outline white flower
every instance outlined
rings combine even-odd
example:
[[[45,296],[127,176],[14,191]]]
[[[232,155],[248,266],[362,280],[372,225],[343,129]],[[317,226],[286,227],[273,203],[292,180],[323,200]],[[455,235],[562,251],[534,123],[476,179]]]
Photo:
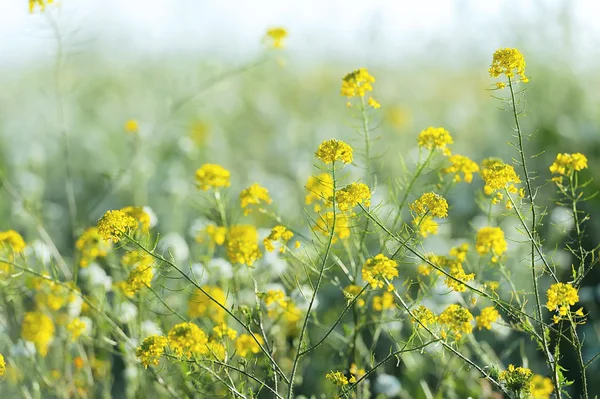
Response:
[[[292,301],[296,304],[299,309],[304,311],[308,310],[309,305],[314,291],[313,291],[311,287],[307,285],[303,285],[298,288],[294,289],[290,294]],[[316,297],[313,302],[312,311],[318,307],[319,303],[318,297]]]
[[[122,323],[128,323],[134,320],[138,313],[137,307],[133,304],[129,302],[124,302],[117,306],[116,312],[118,320]]]
[[[96,263],[91,263],[89,267],[80,269],[80,275],[82,279],[87,280],[88,284],[93,287],[96,286],[102,286],[107,292],[112,290],[112,277],[108,276],[105,270],[100,266]]]
[[[166,234],[159,242],[158,245],[160,251],[170,253],[174,257],[175,261],[180,262],[184,261],[188,259],[190,254],[189,248],[184,238],[178,233],[174,232]]]
[[[34,342],[25,341],[21,339],[16,344],[9,347],[9,351],[10,357],[16,358],[19,357],[33,358],[36,353],[36,348]]]
[[[143,209],[145,213],[149,216],[150,220],[150,227],[152,228],[156,226],[158,222],[158,220],[157,216],[150,206],[144,206]]]
[[[202,263],[196,263],[191,266],[192,279],[200,285],[204,285],[208,283],[209,281],[209,274],[208,272]]]
[[[147,337],[153,335],[162,335],[162,331],[161,329],[154,321],[150,320],[144,320],[141,324],[141,333],[142,337]]]
[[[210,272],[215,271],[220,278],[227,279],[231,279],[233,276],[233,267],[230,262],[223,258],[214,258],[209,261],[207,265]]]
[[[79,316],[81,312],[83,301],[82,297],[79,295],[75,295],[73,300],[67,305],[67,311],[70,318],[74,318]]]
[[[399,380],[395,377],[391,375],[387,374],[379,374],[376,379],[375,384],[375,391],[379,394],[383,394],[387,397],[393,397],[400,394],[401,390],[401,385]]]

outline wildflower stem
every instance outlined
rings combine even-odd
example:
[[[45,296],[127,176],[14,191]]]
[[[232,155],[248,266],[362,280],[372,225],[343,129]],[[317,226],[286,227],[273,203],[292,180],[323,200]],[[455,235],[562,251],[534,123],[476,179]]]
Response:
[[[577,353],[577,359],[579,366],[581,374],[581,379],[583,390],[583,398],[588,399],[589,395],[588,393],[587,386],[586,367],[583,358],[582,349],[582,345],[577,333],[576,328],[576,324],[569,310],[567,312],[570,323],[570,327],[571,333],[573,339],[574,347]]]
[[[583,233],[581,227],[581,222],[579,219],[579,211],[577,208],[577,203],[579,198],[576,191],[577,187],[575,170],[569,175],[569,183],[571,204],[574,221],[576,232],[576,237],[575,239],[578,247],[577,249],[579,253],[576,255],[579,259],[580,264],[578,268],[578,275],[575,282],[575,286],[579,285],[585,274],[585,262],[586,256],[583,247],[582,243],[583,239]]]
[[[363,127],[363,131],[365,142],[365,159],[367,180],[367,184],[371,190],[374,190],[373,183],[373,178],[371,169],[370,156],[370,140],[369,119],[366,110],[364,96],[361,96],[361,116]]]
[[[298,345],[294,359],[291,374],[289,380],[288,392],[287,399],[293,399],[294,380],[298,365],[299,360],[301,356],[301,349],[302,343],[312,308],[319,289],[333,242],[334,234],[335,236],[336,214],[336,203],[335,194],[332,197],[332,211],[333,213],[331,230],[325,252],[322,261],[316,285],[313,290],[313,293],[306,313],[298,340]],[[335,167],[335,160],[332,163],[332,176],[333,192],[335,193],[336,188]]]

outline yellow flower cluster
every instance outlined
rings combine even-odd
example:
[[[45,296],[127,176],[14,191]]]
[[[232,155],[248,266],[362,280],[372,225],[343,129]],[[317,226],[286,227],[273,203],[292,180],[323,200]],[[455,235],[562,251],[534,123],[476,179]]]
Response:
[[[267,251],[271,252],[275,250],[274,241],[281,241],[280,253],[284,253],[286,248],[286,243],[294,236],[293,232],[289,230],[284,226],[278,225],[273,228],[268,236],[263,240],[264,246]]]
[[[204,331],[195,324],[188,322],[183,322],[172,327],[168,334],[168,338],[169,346],[177,356],[181,356],[190,357],[194,354],[206,354],[208,340]]]
[[[491,77],[498,77],[503,74],[508,78],[514,78],[515,74],[514,69],[521,78],[521,81],[527,83],[528,79],[525,75],[525,70],[526,64],[523,55],[518,49],[512,48],[502,48],[494,51],[492,63],[489,69],[489,73]]]
[[[286,29],[282,27],[275,27],[267,30],[266,36],[272,40],[272,45],[274,49],[279,49],[284,47],[284,39],[289,35]]]
[[[129,276],[125,283],[122,287],[124,294],[129,297],[133,297],[137,292],[146,287],[151,287],[151,282],[154,276],[154,272],[151,266],[144,264],[140,264],[130,272]]]
[[[335,214],[335,224],[333,242],[336,242],[338,238],[344,240],[350,236],[350,220],[349,216],[343,213],[338,213],[340,214]],[[319,232],[325,236],[329,236],[334,225],[334,212],[326,212],[326,213],[319,215],[316,224],[315,229]]]
[[[157,335],[153,335],[148,337],[144,339],[142,343],[136,350],[136,356],[141,362],[145,369],[150,365],[158,365],[160,358],[163,354],[167,345],[168,345],[169,341],[166,337]]]
[[[343,291],[345,297],[350,301],[354,300],[357,296],[361,294],[362,289],[363,288],[359,286],[354,284],[349,284],[351,285],[346,286]],[[355,304],[359,307],[364,307],[366,301],[362,298],[358,298],[355,302]]]
[[[471,323],[473,317],[469,310],[456,304],[452,304],[445,309],[438,317],[438,322],[445,327],[445,331],[442,332],[442,336],[446,338],[448,332],[452,332],[456,339],[460,339],[463,333],[468,334],[472,332],[473,326]]]
[[[226,358],[226,350],[225,346],[221,343],[214,340],[212,340],[208,342],[207,347],[207,354],[215,360],[223,362]]]
[[[484,328],[491,330],[491,324],[495,322],[499,318],[499,314],[497,310],[493,307],[487,307],[482,309],[479,315],[475,319],[477,328],[480,330]]]
[[[499,379],[504,382],[507,388],[512,392],[525,393],[525,394],[529,393],[531,381],[533,377],[533,373],[530,369],[521,367],[516,367],[510,363],[507,369],[499,373]]]
[[[476,239],[476,251],[482,256],[492,252],[492,262],[497,262],[507,249],[507,243],[504,237],[504,233],[500,227],[484,227],[478,231]]]
[[[234,340],[237,336],[237,331],[231,328],[224,322],[222,322],[213,328],[213,332],[215,333],[218,338],[222,339],[226,337],[231,340]]]
[[[375,83],[375,78],[371,76],[366,68],[360,68],[344,76],[342,80],[341,92],[341,96],[350,98],[353,97],[364,97],[365,93],[373,90],[372,83]]]
[[[305,198],[306,205],[309,205],[315,202],[314,208],[315,212],[319,212],[321,209],[321,203],[326,205],[330,204],[330,199],[333,195],[333,180],[330,174],[326,173],[322,173],[317,176],[311,176],[309,177],[305,187],[308,192]]]
[[[105,257],[111,248],[111,243],[103,239],[99,232],[98,227],[94,226],[89,228],[80,236],[76,242],[76,247],[80,252],[80,259],[79,263],[80,267],[84,268],[90,265],[90,263],[99,258]]]
[[[133,119],[128,119],[124,124],[123,128],[125,132],[134,134],[139,132],[139,124],[137,120]]]
[[[412,224],[419,229],[419,233],[422,237],[426,238],[430,235],[436,235],[438,232],[438,228],[439,226],[437,222],[433,220],[433,217],[429,215],[423,216],[418,216],[413,219]]]
[[[446,259],[446,264],[449,268],[449,274],[455,279],[446,276],[445,283],[448,287],[458,292],[466,292],[466,287],[465,282],[472,281],[475,277],[474,273],[466,274],[460,262],[456,260]]]
[[[554,322],[557,323],[560,319],[568,314],[570,307],[579,301],[578,291],[570,283],[553,283],[547,291],[547,300],[546,307],[551,311],[558,311],[559,316],[554,316]],[[579,316],[583,316],[583,312],[581,308],[576,314]]]
[[[445,129],[441,127],[437,128],[432,127],[428,127],[428,128],[420,132],[417,140],[418,142],[418,146],[428,149],[428,150],[439,149],[443,151],[444,155],[448,156],[451,155],[451,151],[446,145],[453,144],[453,140],[449,132]]]
[[[215,164],[203,164],[196,172],[196,179],[199,189],[206,191],[212,188],[226,187],[230,187],[230,172],[226,169],[219,165]]]
[[[6,365],[4,357],[1,353],[0,356],[0,376],[3,376],[6,370]]]
[[[433,216],[442,218],[446,218],[448,215],[448,204],[445,198],[437,194],[432,192],[428,192],[423,194],[420,198],[414,201],[410,206],[411,210],[418,215],[423,215],[427,214]]]
[[[71,338],[74,343],[81,335],[85,330],[86,326],[85,322],[78,318],[73,318],[67,325],[67,329],[71,335]]]
[[[98,222],[98,232],[103,239],[107,241],[111,241],[114,243],[119,242],[124,234],[128,234],[133,229],[138,228],[138,222],[131,216],[120,210],[111,210],[106,212]]]
[[[452,247],[449,252],[449,255],[456,258],[459,262],[464,262],[466,258],[469,247],[469,243],[464,243],[456,247]]]
[[[378,312],[382,312],[383,310],[392,309],[395,307],[395,302],[393,294],[387,292],[383,292],[381,296],[374,296],[372,302],[373,311],[374,310]]]
[[[502,191],[506,189],[511,193],[516,193],[518,191],[514,184],[518,184],[522,182],[517,175],[513,167],[504,163],[497,159],[491,158],[483,161],[481,175],[485,183],[484,192],[487,195],[497,194],[493,201],[494,204],[499,202],[503,197]]]
[[[337,207],[342,211],[348,211],[360,204],[364,204],[368,208],[370,205],[371,193],[369,187],[363,183],[352,183],[336,192],[335,196]]]
[[[251,225],[234,225],[229,228],[227,242],[227,253],[229,260],[233,263],[245,264],[251,267],[261,256],[258,244],[258,233],[255,227]]]
[[[586,156],[580,153],[569,154],[567,153],[558,153],[555,160],[549,169],[552,174],[556,174],[560,175],[552,178],[553,181],[557,183],[562,183],[562,176],[567,176],[571,174],[575,171],[580,171],[588,167],[587,160]]]
[[[554,389],[551,379],[537,374],[534,374],[530,382],[530,391],[531,399],[550,399],[552,393]]]
[[[258,335],[254,334],[252,335],[244,333],[237,338],[235,342],[235,346],[237,354],[242,357],[247,357],[253,354],[258,354],[261,350],[259,344],[262,345],[264,344],[264,340]]]
[[[21,337],[25,340],[34,343],[37,350],[42,357],[46,356],[48,352],[48,348],[50,343],[53,338],[55,330],[54,324],[51,318],[44,313],[39,311],[29,312],[25,313],[23,320],[21,332]]]
[[[150,216],[142,207],[129,206],[121,209],[126,215],[130,216],[137,221],[142,232],[146,233],[149,231],[151,222]]]
[[[437,322],[438,318],[431,310],[424,306],[422,304],[412,311],[414,318],[412,321],[413,324],[417,324],[419,328],[428,327],[433,325]]]
[[[9,252],[16,253],[20,253],[25,249],[26,245],[22,237],[19,233],[14,230],[7,230],[9,231],[0,232],[0,249],[4,249]]]
[[[216,323],[223,323],[226,315],[226,310],[222,308],[219,304],[226,306],[226,293],[219,287],[206,285],[201,287],[205,292],[199,289],[196,290],[189,300],[188,305],[188,315],[193,318],[205,317],[206,316]],[[214,299],[209,299],[209,295]]]
[[[213,251],[216,245],[220,246],[223,245],[226,239],[227,233],[227,228],[222,226],[218,226],[214,224],[208,224],[196,237],[196,241],[199,243],[209,242],[209,246]]]
[[[284,320],[290,324],[293,324],[300,320],[301,315],[301,311],[290,298],[286,297],[285,293],[279,289],[274,289],[260,295],[268,309],[268,316],[273,319],[283,316]]]
[[[450,174],[454,176],[453,179],[454,182],[459,182],[463,180],[467,183],[471,183],[473,178],[473,174],[479,172],[479,167],[476,162],[465,156],[459,155],[453,155],[449,157],[449,161],[451,162],[451,166],[442,169],[442,174]],[[463,178],[458,174],[462,172],[463,174]]]
[[[356,378],[353,374],[349,379],[345,376],[343,372],[339,371],[332,371],[326,374],[326,379],[330,380],[333,383],[337,386],[344,386],[349,384],[350,383],[354,383],[356,382]]]
[[[256,183],[241,191],[240,196],[241,208],[244,209],[244,215],[247,215],[252,212],[252,207],[248,206],[252,205],[271,204],[272,200],[269,195],[269,191],[265,188]]]
[[[330,139],[322,142],[319,146],[315,154],[317,158],[326,164],[332,163],[336,161],[341,161],[346,164],[352,163],[353,159],[353,151],[351,147],[346,143],[340,140],[334,139]]]
[[[38,6],[39,7],[41,12],[45,11],[46,6],[53,3],[53,0],[29,0],[29,12],[32,13],[35,11],[36,6]]]
[[[390,280],[398,276],[397,262],[388,258],[384,254],[379,254],[374,257],[367,260],[362,268],[362,278],[374,289],[383,287],[385,283],[384,278]],[[392,288],[391,284],[388,289]]]

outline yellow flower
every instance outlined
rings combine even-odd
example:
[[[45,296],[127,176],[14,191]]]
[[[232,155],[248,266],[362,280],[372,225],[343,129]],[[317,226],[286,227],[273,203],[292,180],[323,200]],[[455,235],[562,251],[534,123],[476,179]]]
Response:
[[[315,212],[319,212],[321,209],[321,204],[330,205],[330,200],[333,195],[333,181],[331,175],[327,173],[323,173],[316,176],[311,176],[309,177],[305,187],[307,189],[308,193],[305,198],[306,205],[309,205],[315,202],[314,208]]]
[[[337,191],[335,198],[338,208],[342,211],[348,211],[362,203],[369,208],[370,204],[371,193],[368,186],[362,183],[352,183]]]
[[[491,331],[491,324],[499,318],[499,314],[497,310],[493,307],[487,307],[482,309],[479,315],[475,317],[477,327],[480,331],[483,327]]]
[[[67,326],[67,329],[71,335],[71,338],[74,343],[81,335],[85,330],[86,326],[85,322],[78,318],[75,318],[71,320]]]
[[[380,103],[378,101],[371,97],[368,100],[368,105],[375,109],[381,108],[379,107],[381,106]]]
[[[344,386],[349,384],[349,381],[347,377],[340,371],[330,371],[332,372],[326,374],[326,379],[331,380],[332,384],[333,383],[337,386]]]
[[[125,122],[124,127],[125,132],[130,133],[138,133],[139,131],[139,125],[138,121],[133,119],[130,119]]]
[[[346,143],[340,140],[334,139],[330,139],[322,142],[319,146],[315,154],[316,157],[326,164],[332,163],[336,161],[341,161],[347,164],[351,163],[353,160],[353,151],[351,147]]]
[[[234,263],[245,264],[251,267],[255,261],[261,257],[261,254],[258,247],[258,233],[255,227],[251,225],[234,225],[230,227],[228,234],[227,254],[231,262]]]
[[[269,235],[263,241],[266,250],[270,252],[275,250],[273,243],[275,241],[281,241],[282,244],[280,248],[280,252],[283,253],[285,252],[286,244],[293,236],[294,234],[284,226],[279,225],[274,227]]]
[[[6,370],[6,365],[4,357],[1,353],[0,355],[0,376],[4,375],[4,374]]]
[[[53,3],[53,0],[29,0],[29,12],[32,13],[34,12],[36,6],[38,6],[39,7],[41,12],[44,12],[46,6]]]
[[[25,313],[23,320],[21,332],[21,336],[24,340],[29,341],[35,344],[37,350],[43,358],[48,354],[48,347],[54,335],[55,328],[51,318],[42,312],[37,311],[35,312],[29,312]]]
[[[253,354],[258,354],[261,350],[259,344],[262,345],[264,344],[264,340],[259,335],[253,334],[254,335],[246,334],[242,334],[235,340],[235,346],[237,354],[242,357],[247,357]]]
[[[203,244],[208,237],[209,245],[213,250],[216,245],[220,246],[224,244],[227,234],[227,230],[226,227],[220,226],[213,224],[208,224],[196,237],[196,241]]]
[[[150,365],[158,365],[160,358],[163,354],[167,345],[168,345],[169,341],[166,337],[157,335],[153,335],[148,337],[144,339],[142,343],[136,350],[136,356],[142,363],[145,369]]]
[[[269,306],[275,303],[283,307],[285,307],[287,304],[285,300],[285,293],[281,290],[277,289],[273,289],[266,292],[263,299],[265,303],[266,306]]]
[[[460,262],[453,260],[446,260],[449,267],[449,274],[456,279],[453,279],[447,276],[446,275],[445,283],[448,287],[458,292],[466,292],[466,285],[462,283],[474,280],[475,276],[474,273],[466,274]]]
[[[419,215],[424,215],[426,214],[442,218],[446,218],[448,215],[448,204],[445,198],[442,197],[442,196],[432,192],[428,192],[423,194],[422,196],[411,204],[410,207],[412,211]]]
[[[217,337],[222,339],[222,338],[226,337],[230,339],[230,340],[234,340],[237,336],[237,331],[227,326],[227,325],[224,321],[213,328],[213,330],[217,336]]]
[[[123,234],[129,234],[130,231],[138,227],[138,222],[132,217],[120,210],[110,210],[105,213],[98,223],[98,232],[103,239],[115,243],[120,241]]]
[[[384,254],[379,254],[374,257],[367,260],[362,268],[362,278],[370,284],[371,288],[382,288],[385,283],[384,278],[390,280],[398,276],[397,262],[388,258]]]
[[[412,220],[412,224],[419,229],[419,233],[422,237],[426,238],[430,235],[436,235],[438,232],[438,227],[439,227],[438,223],[434,221],[432,216],[428,215],[424,216],[418,216]]]
[[[366,68],[361,68],[345,75],[342,81],[341,92],[341,96],[350,98],[353,97],[363,97],[365,93],[373,90],[372,83],[375,83],[375,78],[371,76]]]
[[[377,296],[373,297],[373,301],[372,305],[374,310],[378,312],[389,309],[393,309],[395,306],[394,295],[388,292],[383,292],[381,296]]]
[[[154,276],[154,272],[152,266],[153,261],[150,257],[148,260],[140,262],[130,273],[127,280],[122,284],[121,288],[124,294],[129,297],[133,297],[137,292],[146,287],[151,287],[151,282]]]
[[[518,190],[514,185],[522,182],[511,165],[504,164],[502,161],[491,158],[483,161],[481,175],[485,183],[484,189],[485,195],[490,195],[500,190],[506,189],[512,193],[516,193]]]
[[[261,203],[270,204],[272,203],[272,199],[270,198],[268,190],[256,183],[241,191],[240,196],[241,208],[244,209],[244,215],[249,214],[252,210],[252,208],[248,208],[249,205],[260,205]]]
[[[195,324],[187,322],[176,324],[168,333],[169,346],[175,353],[178,356],[183,356],[190,357],[194,354],[207,354],[207,349],[206,344],[209,343],[205,333]]]
[[[338,238],[343,240],[348,238],[350,235],[350,231],[349,218],[346,214],[340,213],[335,215],[335,226],[334,233],[333,242],[336,242]],[[328,237],[330,234],[333,226],[334,216],[334,212],[326,212],[326,213],[319,215],[316,223],[315,230]]]
[[[549,399],[554,389],[551,379],[537,374],[534,374],[530,382],[530,391],[531,399]]]
[[[506,370],[499,373],[499,379],[504,382],[506,386],[510,391],[515,392],[519,392],[528,393],[530,388],[530,384],[533,377],[533,373],[530,369],[521,367],[515,367],[514,365],[510,364]]]
[[[212,340],[207,343],[207,357],[211,359],[223,362],[226,358],[226,349],[224,345],[216,341]]]
[[[346,286],[343,291],[345,297],[350,301],[354,300],[354,298],[360,294],[361,294],[362,288],[360,286],[353,284],[350,285]],[[355,301],[355,304],[359,307],[364,307],[366,301],[362,298],[360,298]]]
[[[148,232],[150,228],[151,219],[149,214],[141,207],[129,206],[121,209],[121,211],[127,215],[132,217],[138,222],[140,227],[143,232]]]
[[[431,310],[422,305],[413,310],[412,312],[414,316],[412,323],[417,324],[419,328],[428,327],[435,324],[438,318]]]
[[[564,175],[570,175],[574,171],[580,171],[588,167],[587,163],[587,159],[584,154],[578,153],[571,154],[563,153],[559,153],[550,168],[551,173],[555,174]]]
[[[551,285],[547,291],[547,302],[546,307],[551,311],[559,310],[562,316],[566,315],[566,310],[579,301],[578,292],[570,283],[556,283]]]
[[[79,264],[81,268],[85,268],[92,262],[99,258],[105,257],[111,248],[111,243],[104,240],[99,233],[98,227],[90,227],[80,236],[76,242],[76,248],[81,252]]]
[[[484,227],[478,231],[476,241],[476,251],[482,256],[490,252],[493,253],[492,262],[498,262],[498,257],[502,256],[507,249],[507,243],[504,237],[504,234],[501,228],[497,227]]]
[[[19,233],[14,230],[7,230],[9,231],[0,232],[0,249],[5,249],[13,253],[21,253],[25,249],[26,245],[22,237]]]
[[[473,331],[473,326],[471,323],[473,317],[469,310],[456,304],[452,304],[443,311],[438,318],[439,323],[445,326],[445,328],[455,335],[456,339],[460,339],[463,333],[469,334]]]
[[[226,305],[226,294],[219,286],[210,286],[206,285],[201,287],[207,294],[198,289],[194,293],[190,298],[188,304],[188,315],[193,318],[208,317],[216,323],[223,323],[227,311],[217,304]],[[209,295],[214,299],[209,299]]]
[[[450,149],[446,145],[453,144],[453,140],[449,132],[445,129],[440,127],[439,128],[430,127],[420,132],[418,138],[418,146],[431,150],[435,148],[443,150],[444,155],[448,156],[451,155]]]
[[[514,70],[516,69],[517,74],[521,76],[521,80],[526,83],[528,79],[525,75],[525,68],[526,64],[523,56],[519,50],[514,48],[504,48],[494,51],[493,58],[489,71],[491,77],[498,77],[503,74],[508,78],[515,78]]]
[[[287,30],[285,28],[281,27],[275,27],[267,30],[266,36],[272,40],[273,42],[272,44],[273,48],[278,49],[283,48],[284,46],[283,40],[288,36]]]
[[[198,188],[204,191],[206,191],[212,188],[226,187],[230,187],[230,172],[226,169],[219,165],[215,164],[203,164],[196,172],[196,180],[198,184]]]
[[[461,262],[465,261],[467,253],[469,248],[469,244],[468,243],[464,243],[457,247],[452,247],[450,251],[449,250],[449,255],[454,257],[460,262]]]
[[[463,178],[466,183],[472,183],[473,174],[479,172],[479,166],[469,158],[465,156],[459,155],[453,155],[448,158],[452,165],[449,167],[442,169],[442,174],[450,174],[454,175],[453,180],[455,182],[461,182],[461,177],[458,173],[463,172]]]

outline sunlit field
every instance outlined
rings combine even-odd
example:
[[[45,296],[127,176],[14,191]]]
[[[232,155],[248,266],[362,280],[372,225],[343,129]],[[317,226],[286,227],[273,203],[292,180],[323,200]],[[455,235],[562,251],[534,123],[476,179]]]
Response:
[[[428,47],[428,58],[408,55],[402,64],[334,59],[302,63],[289,56],[295,32],[282,25],[269,25],[255,40],[261,51],[240,61],[182,55],[122,62],[91,51],[60,23],[61,4],[45,0],[29,0],[31,28],[48,40],[45,61],[6,69],[0,80],[0,398],[495,398],[593,398],[600,394],[600,215],[598,198],[600,135],[597,59],[579,68],[551,61],[523,37],[458,61],[436,46]]]

